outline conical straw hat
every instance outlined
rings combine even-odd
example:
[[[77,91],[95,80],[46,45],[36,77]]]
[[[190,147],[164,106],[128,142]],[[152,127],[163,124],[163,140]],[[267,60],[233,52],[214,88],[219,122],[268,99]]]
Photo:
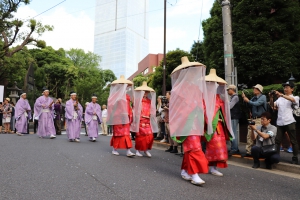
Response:
[[[112,82],[111,84],[125,84],[132,85],[134,84],[130,81],[126,79],[125,78],[123,74],[122,76],[121,74],[120,79],[118,79]]]
[[[148,86],[147,87],[147,83],[145,80],[142,85],[142,86],[136,88],[135,90],[140,91],[145,91],[154,92],[154,90]]]
[[[210,69],[210,71],[209,75],[205,76],[205,81],[208,81],[220,83],[227,84],[227,82],[223,79],[217,76],[216,73],[216,69]]]
[[[171,74],[175,73],[175,72],[184,68],[191,67],[201,66],[206,67],[204,64],[197,62],[191,62],[189,61],[187,56],[185,56],[181,58],[181,60],[182,64],[175,68]]]

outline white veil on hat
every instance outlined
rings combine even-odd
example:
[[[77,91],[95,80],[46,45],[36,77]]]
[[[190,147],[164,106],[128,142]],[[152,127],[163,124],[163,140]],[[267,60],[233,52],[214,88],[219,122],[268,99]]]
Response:
[[[170,126],[170,133],[172,137],[182,136],[197,135],[204,135],[204,102],[203,102],[206,91],[205,73],[206,69],[204,66],[197,66],[195,67],[184,68],[177,71],[173,72],[171,76],[172,80],[172,88],[170,102],[169,120]]]
[[[129,84],[112,84],[110,90],[110,94],[108,99],[107,112],[107,124],[110,125],[127,124],[129,123],[129,119],[128,115],[129,115],[127,106],[126,93],[128,85]]]
[[[140,118],[142,107],[142,100],[145,93],[145,91],[139,90],[135,90],[134,92],[134,96],[133,115],[133,121],[131,124],[131,126],[130,131],[135,132],[139,132],[139,128]],[[156,116],[156,93],[154,92],[149,92],[147,98],[151,100],[150,120],[150,124],[151,126],[152,132],[156,133],[158,132],[158,128]]]

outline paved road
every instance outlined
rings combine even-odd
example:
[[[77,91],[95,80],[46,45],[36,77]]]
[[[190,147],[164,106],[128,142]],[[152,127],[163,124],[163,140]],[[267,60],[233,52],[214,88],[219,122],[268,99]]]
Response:
[[[96,143],[89,142],[87,137],[83,136],[81,143],[69,143],[65,135],[59,136],[54,140],[38,138],[35,134],[22,137],[14,135],[0,135],[0,199],[26,200],[95,199],[117,200],[122,199],[166,199],[170,200],[187,199],[299,199],[300,195],[299,187],[300,183],[299,175],[291,177],[269,173],[263,170],[258,170],[232,165],[227,169],[221,170],[225,177],[217,177],[208,174],[200,176],[207,182],[203,187],[195,186],[181,179],[180,172],[181,158],[172,154],[153,149],[151,152],[153,156],[152,158],[143,157],[127,158],[124,151],[120,151],[120,156],[112,156],[109,144],[110,137],[101,136]]]

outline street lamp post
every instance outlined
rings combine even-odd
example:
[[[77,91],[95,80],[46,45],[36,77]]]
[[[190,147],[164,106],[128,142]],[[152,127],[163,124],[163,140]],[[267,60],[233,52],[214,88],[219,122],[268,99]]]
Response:
[[[294,83],[295,83],[296,79],[294,78],[292,73],[291,72],[291,76],[288,81],[291,83],[291,82]]]
[[[166,93],[166,71],[165,73],[166,69],[166,10],[167,0],[164,0],[164,51],[163,49],[164,53],[163,68],[163,80],[162,95],[164,95],[165,97]]]

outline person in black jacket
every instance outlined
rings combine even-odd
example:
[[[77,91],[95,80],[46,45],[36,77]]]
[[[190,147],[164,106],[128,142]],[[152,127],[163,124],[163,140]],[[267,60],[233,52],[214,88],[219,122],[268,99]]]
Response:
[[[236,93],[236,86],[234,85],[229,85],[227,89],[228,95],[230,95],[230,104],[231,120],[232,128],[234,135],[235,139],[232,140],[231,144],[231,148],[228,155],[239,154],[240,152],[239,153],[238,142],[239,144],[238,137],[239,139],[237,131],[239,120],[241,113],[238,96]]]

